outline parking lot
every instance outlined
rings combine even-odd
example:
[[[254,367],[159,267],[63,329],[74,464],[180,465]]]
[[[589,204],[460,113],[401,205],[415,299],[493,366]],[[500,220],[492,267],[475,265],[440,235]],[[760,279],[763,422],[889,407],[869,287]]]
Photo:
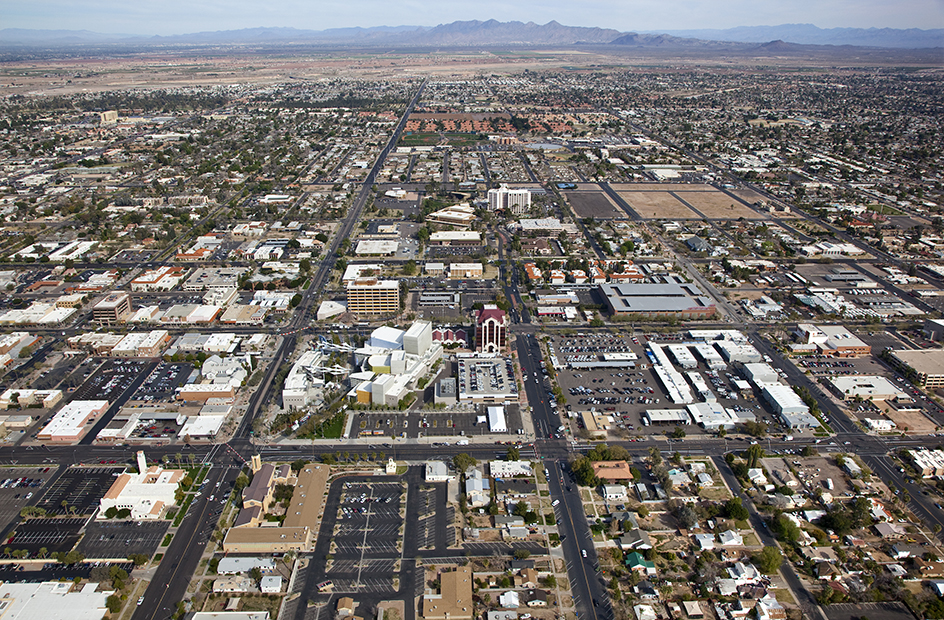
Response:
[[[107,400],[113,403],[130,388],[134,380],[142,374],[152,362],[133,360],[108,359],[79,387],[74,391],[73,400]]]
[[[134,393],[130,400],[146,402],[162,402],[175,400],[176,388],[184,385],[190,375],[194,370],[194,365],[190,363],[173,363],[159,362]]]
[[[43,486],[48,479],[55,474],[57,468],[53,466],[43,466],[41,467],[29,467],[3,468],[0,472],[0,529],[17,518],[22,507],[30,503],[32,499],[40,494]]]
[[[401,481],[378,482],[358,481],[336,481],[333,486],[340,486],[337,502],[336,520],[333,526],[332,546],[334,558],[325,576],[333,582],[336,592],[395,592],[393,581],[396,574],[396,563],[401,554],[403,517],[405,486]]]
[[[659,433],[672,429],[676,425],[645,427],[642,415],[648,409],[683,409],[684,405],[675,404],[667,395],[646,354],[647,337],[643,335],[616,335],[606,332],[551,338],[551,352],[557,359],[558,364],[568,367],[557,372],[557,379],[567,398],[566,409],[578,431],[583,428],[583,423],[577,413],[587,411],[613,417],[610,432],[618,435],[645,431]],[[709,370],[702,361],[696,368],[681,369],[682,373],[696,372],[725,408],[753,412],[759,422],[767,423],[770,429],[779,429],[776,418],[755,400],[743,398],[732,382],[740,378],[731,367],[719,370]],[[706,432],[696,425],[689,424],[684,426],[686,433],[697,434]],[[592,367],[605,359],[618,360],[617,365],[606,367]],[[671,336],[660,336],[656,341],[678,341]]]
[[[100,500],[112,485],[116,476],[125,470],[123,466],[113,467],[101,466],[103,467],[71,467],[56,480],[48,486],[38,505],[47,511],[48,515],[59,515],[72,513],[71,507],[75,507],[74,514],[81,515],[92,514],[98,507]]]
[[[14,534],[6,539],[4,544],[12,550],[25,550],[34,556],[40,553],[41,549],[45,549],[49,554],[56,552],[69,552],[79,540],[80,529],[86,524],[87,518],[66,518],[64,519],[32,519],[19,524],[15,529]]]
[[[150,557],[156,551],[170,525],[169,521],[150,522],[146,521],[93,521],[87,528],[78,549],[85,557],[95,559],[124,558],[131,554],[144,554]]]
[[[354,412],[355,418],[352,429],[362,436],[405,437],[412,438],[429,438],[431,442],[454,443],[466,437],[489,434],[485,407],[469,404],[445,410],[373,413],[361,412]],[[510,432],[505,434],[510,440],[518,437],[517,430],[522,428],[520,409],[517,404],[505,406],[506,425]]]

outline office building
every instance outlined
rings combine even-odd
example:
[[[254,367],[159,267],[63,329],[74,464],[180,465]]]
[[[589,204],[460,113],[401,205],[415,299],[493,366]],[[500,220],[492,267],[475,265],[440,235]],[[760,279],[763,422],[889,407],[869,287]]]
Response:
[[[361,277],[347,284],[347,305],[348,311],[354,314],[370,315],[375,314],[396,314],[400,308],[400,297],[399,282],[392,280],[379,280],[373,277]]]
[[[109,294],[93,307],[93,320],[99,324],[108,326],[116,324],[125,319],[132,311],[130,294],[123,292]]]
[[[506,342],[506,334],[508,323],[508,318],[506,313],[495,305],[487,304],[477,312],[475,326],[476,351],[483,353],[499,353],[504,350]]]

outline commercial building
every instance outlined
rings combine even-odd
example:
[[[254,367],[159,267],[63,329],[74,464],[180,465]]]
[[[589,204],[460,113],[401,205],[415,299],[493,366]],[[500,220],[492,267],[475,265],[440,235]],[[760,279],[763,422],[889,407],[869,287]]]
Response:
[[[472,585],[473,574],[470,566],[458,566],[453,570],[440,572],[440,594],[425,594],[423,601],[422,617],[428,620],[469,620],[473,619],[474,607],[472,597]]]
[[[196,269],[192,275],[186,280],[182,286],[182,290],[188,292],[199,292],[213,290],[226,290],[239,287],[239,283],[240,277],[248,270],[238,267],[232,267],[228,268],[204,268]]]
[[[487,304],[476,315],[475,329],[476,351],[483,353],[499,353],[505,350],[508,321],[507,314],[495,305]]]
[[[795,332],[803,345],[815,345],[821,354],[839,357],[852,357],[869,355],[872,348],[841,325],[815,325],[802,323],[797,325]]]
[[[99,324],[108,326],[117,324],[125,319],[132,311],[131,298],[129,294],[124,292],[119,292],[108,295],[93,307],[93,321]]]
[[[913,376],[919,385],[929,388],[944,387],[944,349],[929,349],[927,350],[892,350],[888,352],[892,363],[899,367],[906,376]]]
[[[592,465],[596,477],[608,483],[614,483],[627,482],[634,479],[630,465],[625,461],[594,461]]]
[[[209,399],[221,399],[231,400],[235,398],[236,390],[231,384],[189,384],[177,389],[177,400],[205,403]]]
[[[363,315],[392,314],[399,312],[400,306],[400,295],[399,282],[392,280],[379,280],[373,277],[362,277],[347,284],[347,308],[350,313]]]
[[[488,190],[488,209],[491,211],[502,209],[508,211],[514,215],[520,215],[530,208],[531,202],[531,192],[526,189],[510,189],[506,184],[501,184],[499,188]]]
[[[38,583],[6,581],[0,584],[0,611],[4,620],[37,620],[49,618],[67,618],[71,620],[101,620],[108,612],[106,604],[108,597],[114,594],[114,590],[97,591],[100,584],[92,582],[85,584],[79,589],[70,579],[66,582],[54,581]]]
[[[476,246],[482,244],[481,234],[477,231],[437,231],[430,234],[429,243],[432,246]]]
[[[157,269],[146,271],[145,273],[131,281],[130,285],[132,292],[144,292],[167,291],[171,290],[181,282],[186,274],[186,270],[179,267],[163,266]]]
[[[780,416],[786,426],[795,429],[809,429],[819,426],[818,420],[809,413],[809,409],[803,401],[790,386],[779,383],[766,383],[759,386],[765,399],[776,414]]]
[[[433,223],[447,225],[468,230],[476,219],[473,207],[466,203],[460,203],[428,214],[425,219],[429,223]]]
[[[7,409],[11,406],[31,407],[38,406],[45,409],[53,407],[62,400],[62,390],[13,389],[7,389],[0,396],[0,409]]]
[[[484,274],[484,268],[481,263],[475,262],[473,263],[452,263],[449,267],[449,277],[452,279],[481,279]]]
[[[94,400],[90,401],[78,400],[67,404],[38,432],[37,437],[40,441],[47,441],[55,443],[71,443],[79,441],[89,429],[85,427],[94,417],[104,413],[109,407],[109,402],[104,400]]]
[[[117,344],[111,350],[110,355],[114,357],[158,357],[172,340],[167,330],[153,330],[149,332],[132,332],[128,334]]]
[[[131,511],[131,518],[135,520],[152,520],[161,518],[166,508],[176,504],[175,495],[181,481],[185,475],[185,471],[181,469],[166,470],[156,465],[148,467],[143,450],[136,454],[138,473],[121,473],[100,501],[100,516],[112,507],[118,510],[127,509]]]
[[[859,398],[864,400],[881,401],[910,398],[892,382],[885,377],[877,376],[849,375],[851,376],[834,376],[829,379],[833,391],[844,400],[853,400]]]
[[[715,316],[716,308],[710,298],[702,294],[695,285],[671,283],[660,284],[646,283],[630,283],[626,284],[600,284],[600,291],[605,297],[611,312],[616,315],[638,315],[642,317],[676,317],[686,319],[705,318]]]
[[[358,242],[354,253],[359,256],[393,256],[396,252],[399,246],[399,241],[389,240],[367,239]]]

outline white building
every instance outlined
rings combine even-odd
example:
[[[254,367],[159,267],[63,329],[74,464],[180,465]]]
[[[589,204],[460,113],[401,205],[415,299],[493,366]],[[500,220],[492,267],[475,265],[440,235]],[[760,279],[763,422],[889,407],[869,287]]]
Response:
[[[488,190],[488,210],[493,211],[500,209],[504,209],[508,210],[515,215],[520,215],[530,208],[531,202],[531,192],[526,189],[510,189],[507,185],[503,184],[498,188]]]
[[[425,476],[424,478],[426,482],[447,482],[455,478],[455,476],[449,473],[446,464],[440,461],[427,461],[425,464]]]
[[[137,456],[138,473],[122,473],[115,481],[100,501],[101,514],[113,507],[119,510],[127,509],[131,511],[131,519],[138,520],[160,519],[166,507],[176,504],[175,494],[185,473],[182,469],[166,470],[156,465],[148,467],[143,451],[138,451]]]
[[[108,597],[114,594],[113,590],[98,591],[99,583],[88,583],[76,590],[72,580],[65,582],[21,583],[5,582],[0,585],[0,609],[5,620],[33,620],[59,618],[67,618],[71,620],[101,620],[107,613],[106,602]]]
[[[521,460],[511,461],[494,460],[489,462],[489,470],[492,477],[498,479],[519,476],[533,476],[533,472],[530,461]]]

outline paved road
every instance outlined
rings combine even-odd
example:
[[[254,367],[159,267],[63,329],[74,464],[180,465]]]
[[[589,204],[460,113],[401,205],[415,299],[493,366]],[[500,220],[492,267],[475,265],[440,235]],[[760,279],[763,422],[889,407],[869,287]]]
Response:
[[[169,546],[164,552],[165,558],[159,565],[144,596],[144,602],[136,608],[131,620],[152,620],[169,618],[176,610],[177,602],[183,600],[192,576],[197,568],[203,551],[219,516],[213,509],[222,505],[220,500],[228,496],[234,482],[239,473],[239,467],[213,467],[207,477],[206,490],[191,506],[176,532]],[[210,502],[208,497],[216,491],[214,501]]]
[[[779,544],[769,531],[750,498],[741,492],[741,487],[727,463],[723,458],[714,456],[713,460],[717,469],[734,495],[741,498],[743,504],[749,511],[751,524],[756,532],[763,546],[774,546],[779,548]],[[819,618],[826,620],[825,615],[813,596],[803,585],[789,561],[785,560],[781,566],[781,573],[808,618]]]

